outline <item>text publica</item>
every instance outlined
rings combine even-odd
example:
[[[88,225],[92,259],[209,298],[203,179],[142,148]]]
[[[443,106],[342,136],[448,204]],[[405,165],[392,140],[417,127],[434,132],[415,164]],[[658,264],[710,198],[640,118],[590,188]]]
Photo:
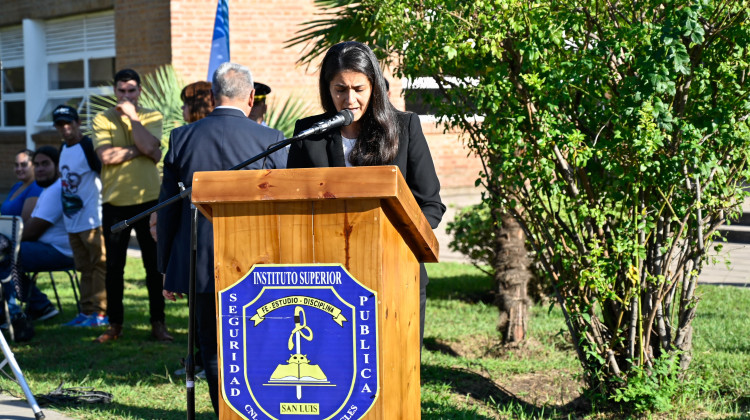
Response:
[[[301,286],[342,285],[341,272],[335,271],[302,271],[298,272],[294,271],[253,271],[252,281],[254,285],[283,286]]]

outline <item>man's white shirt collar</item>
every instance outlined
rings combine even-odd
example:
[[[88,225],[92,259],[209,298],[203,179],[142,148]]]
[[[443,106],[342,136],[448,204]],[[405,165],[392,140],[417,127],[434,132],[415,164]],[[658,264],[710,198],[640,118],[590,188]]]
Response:
[[[237,110],[243,113],[244,115],[244,111],[241,109],[237,107],[224,105],[222,106],[217,106],[213,109],[223,109],[221,108],[228,109],[232,109]]]

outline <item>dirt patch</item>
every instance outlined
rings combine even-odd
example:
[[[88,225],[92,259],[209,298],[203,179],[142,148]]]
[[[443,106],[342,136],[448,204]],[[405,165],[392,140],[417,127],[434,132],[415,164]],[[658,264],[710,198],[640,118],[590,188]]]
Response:
[[[478,364],[476,369],[457,366],[450,377],[457,398],[467,404],[473,403],[484,407],[486,415],[491,418],[507,418],[498,413],[497,406],[513,403],[527,413],[537,413],[545,408],[548,413],[551,409],[561,414],[573,414],[590,412],[589,404],[580,394],[584,384],[576,378],[575,373],[564,369],[554,369],[530,373],[508,374],[503,373],[501,377],[484,369]],[[542,359],[549,354],[549,348],[532,339],[528,340],[521,346],[505,347],[497,336],[475,336],[458,342],[449,342],[437,340],[425,346],[431,350],[469,359],[481,359],[486,358],[501,359],[511,356],[515,358],[529,361]]]

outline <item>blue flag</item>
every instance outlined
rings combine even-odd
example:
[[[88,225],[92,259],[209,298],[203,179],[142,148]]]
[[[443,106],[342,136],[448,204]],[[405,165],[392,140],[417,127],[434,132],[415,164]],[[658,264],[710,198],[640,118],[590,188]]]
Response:
[[[229,34],[229,23],[228,0],[219,0],[218,2],[212,40],[207,80],[211,81],[214,72],[222,63],[230,61]]]

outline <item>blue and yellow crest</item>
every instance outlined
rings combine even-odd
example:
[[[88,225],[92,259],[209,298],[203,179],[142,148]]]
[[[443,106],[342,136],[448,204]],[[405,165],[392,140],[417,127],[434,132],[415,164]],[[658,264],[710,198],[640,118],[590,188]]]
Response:
[[[228,405],[246,419],[308,419],[359,419],[371,408],[378,395],[379,387],[376,293],[359,283],[340,264],[316,264],[312,265],[255,265],[248,274],[233,285],[219,292],[220,339],[222,391]]]

